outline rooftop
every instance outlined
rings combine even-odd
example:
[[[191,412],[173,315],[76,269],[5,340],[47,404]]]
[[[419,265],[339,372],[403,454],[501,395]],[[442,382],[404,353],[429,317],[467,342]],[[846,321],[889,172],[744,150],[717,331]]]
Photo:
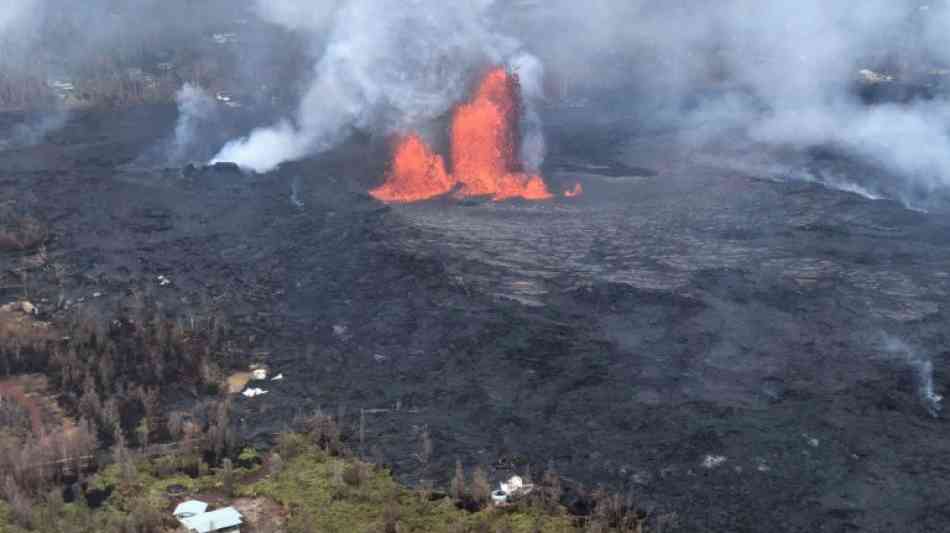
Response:
[[[190,500],[181,503],[176,507],[173,513],[176,518],[183,519],[202,514],[209,508],[207,503],[195,500]]]
[[[182,525],[189,531],[200,533],[208,533],[241,525],[242,523],[242,516],[234,507],[228,507],[209,512],[200,514],[187,518],[181,520]]]

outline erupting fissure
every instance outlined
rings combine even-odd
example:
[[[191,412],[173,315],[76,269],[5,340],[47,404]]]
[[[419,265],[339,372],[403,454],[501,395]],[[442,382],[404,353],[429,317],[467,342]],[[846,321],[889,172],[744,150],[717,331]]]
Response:
[[[452,193],[458,197],[490,197],[495,201],[513,198],[544,200],[553,197],[540,176],[523,172],[518,156],[519,151],[520,89],[517,77],[500,67],[491,70],[481,82],[473,99],[457,108],[452,120],[451,131],[451,154],[452,174],[446,171],[443,158],[437,154],[416,134],[405,135],[397,141],[391,169],[382,185],[370,191],[371,195],[384,202],[401,203],[420,201]]]

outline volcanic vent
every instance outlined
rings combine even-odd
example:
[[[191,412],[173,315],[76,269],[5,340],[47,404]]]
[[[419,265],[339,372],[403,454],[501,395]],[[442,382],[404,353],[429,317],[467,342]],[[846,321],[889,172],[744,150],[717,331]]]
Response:
[[[503,67],[497,67],[487,73],[470,102],[462,104],[455,110],[451,127],[451,160],[453,173],[447,172],[444,159],[430,148],[417,134],[411,133],[398,139],[394,152],[392,165],[384,183],[369,193],[377,199],[391,203],[405,203],[421,201],[452,193],[455,197],[490,197],[496,201],[513,198],[543,200],[553,197],[540,176],[523,172],[518,158],[520,109],[520,87],[517,75],[509,74]],[[578,184],[572,192],[579,193]]]

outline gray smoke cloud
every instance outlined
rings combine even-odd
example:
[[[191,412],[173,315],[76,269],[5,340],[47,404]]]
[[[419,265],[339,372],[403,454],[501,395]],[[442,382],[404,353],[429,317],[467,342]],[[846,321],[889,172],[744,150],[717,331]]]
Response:
[[[274,3],[261,0],[257,5],[262,17],[308,35],[316,61],[312,81],[302,98],[294,116],[253,132],[224,146],[213,160],[230,161],[259,172],[271,170],[281,163],[327,149],[339,142],[354,128],[385,132],[405,129],[440,116],[465,97],[474,73],[488,65],[505,64],[512,68],[523,67],[527,95],[538,91],[541,69],[517,41],[493,30],[487,15],[491,2],[476,0],[448,3],[437,0],[417,0],[384,6],[375,0],[355,0],[318,3],[286,0]],[[537,166],[544,147],[537,139],[540,130],[528,104],[529,163]],[[321,39],[322,32],[328,32],[328,38]]]

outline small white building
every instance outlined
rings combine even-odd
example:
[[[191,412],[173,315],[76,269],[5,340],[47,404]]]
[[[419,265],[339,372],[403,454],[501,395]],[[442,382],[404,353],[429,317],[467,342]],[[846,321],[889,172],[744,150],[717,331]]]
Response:
[[[508,504],[514,499],[521,497],[530,493],[534,488],[534,484],[526,484],[520,476],[514,475],[506,482],[501,482],[499,489],[492,492],[491,495],[492,500],[495,505],[503,506]]]
[[[173,513],[176,519],[181,520],[205,513],[207,509],[208,505],[207,503],[195,500],[189,500],[179,504],[175,509]]]
[[[178,505],[173,513],[188,533],[239,533],[243,518],[239,511],[233,507],[228,507],[207,512],[208,504],[195,500],[189,500]]]

